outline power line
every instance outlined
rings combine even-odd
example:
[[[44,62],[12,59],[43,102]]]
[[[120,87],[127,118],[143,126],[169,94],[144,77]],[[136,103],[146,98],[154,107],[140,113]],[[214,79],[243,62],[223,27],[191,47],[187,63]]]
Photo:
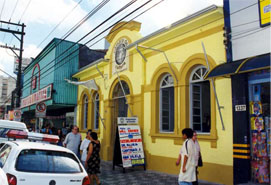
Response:
[[[69,36],[84,23],[85,23],[86,19],[87,20],[99,10],[106,4],[111,0],[103,0],[102,2],[91,11],[82,19],[67,32],[62,38],[62,40],[64,40]]]
[[[10,17],[9,21],[11,21],[12,18],[18,3],[18,0],[17,0],[14,8],[13,9],[13,10]]]
[[[135,2],[138,0],[133,0],[131,1],[121,8],[116,12],[113,14],[108,18],[93,29],[85,35],[75,43],[74,43],[68,48],[57,56],[56,58],[49,62],[49,64],[40,70],[40,71],[46,67],[51,63],[55,61],[59,58],[73,47],[81,41],[86,38],[86,37],[97,29],[104,24],[109,20],[111,19],[118,14],[130,6]],[[72,54],[78,50],[76,49],[77,50],[73,50],[75,51],[70,54]],[[31,80],[31,78],[29,78],[25,81]],[[69,56],[71,55],[68,55],[68,56],[64,58],[64,59],[68,57]],[[150,3],[151,0],[149,0]],[[37,74],[36,72],[35,75]],[[53,65],[52,67],[54,67]],[[51,69],[50,67],[49,69]]]
[[[20,23],[24,15],[30,4],[32,0],[29,0],[29,1],[21,16],[20,20],[19,18],[19,23]]]
[[[5,5],[6,0],[4,0],[3,4],[0,15],[0,21],[2,16],[3,10],[3,9]],[[2,24],[1,22],[1,26],[2,28]]]
[[[66,15],[64,17],[51,31],[41,42],[42,43],[38,44],[37,48],[52,34],[61,24],[62,23],[63,23],[68,16],[73,12],[82,1],[83,0],[80,0]]]
[[[219,18],[208,23],[193,29],[184,33],[178,35],[174,37],[161,42],[156,44],[150,47],[156,46],[160,44],[168,41],[184,34],[186,34],[197,29],[199,29],[199,28],[215,22],[219,20],[224,19],[224,17],[220,18]],[[231,13],[231,15],[241,11],[245,9],[247,8],[245,8],[243,8],[238,11],[234,11],[236,12]],[[75,51],[66,56],[63,60],[62,58],[62,62],[65,58],[69,57],[72,54],[78,50],[75,50]],[[52,67],[43,72],[41,75],[43,75],[47,72],[53,67],[55,66],[52,66]],[[92,38],[91,40],[84,44],[83,46],[93,40]],[[248,8],[252,6],[253,5],[250,5],[247,7]],[[59,66],[56,68],[63,66],[63,64]],[[28,79],[25,81],[30,80],[30,78]],[[26,83],[26,86],[28,83],[30,82]],[[252,4],[255,5],[255,4],[256,3]],[[65,61],[64,65],[66,63]],[[132,53],[131,55],[133,55]]]
[[[93,9],[82,19],[74,26],[63,36],[60,42],[57,43],[55,47],[56,47],[61,44],[64,40],[63,38],[65,36],[65,39],[66,38],[71,34],[78,28],[88,19],[97,12],[106,4],[111,0],[104,0]],[[50,52],[52,50],[51,48]],[[68,34],[69,32],[69,35],[66,34]],[[68,36],[66,36],[65,35],[66,35]]]
[[[257,33],[266,29],[269,29],[271,27],[266,27],[264,28],[252,30],[248,32],[245,32],[248,34],[245,34],[239,37],[233,38],[230,40],[235,40],[240,39],[247,36]]]
[[[10,77],[16,81],[17,79],[13,77],[13,76],[1,69],[0,68],[0,72],[1,70],[2,72]]]

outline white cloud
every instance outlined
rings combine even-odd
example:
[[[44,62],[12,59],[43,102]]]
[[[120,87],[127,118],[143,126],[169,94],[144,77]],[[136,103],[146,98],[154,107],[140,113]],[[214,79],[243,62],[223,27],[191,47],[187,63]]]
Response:
[[[160,4],[154,8],[138,19],[138,21],[143,23],[142,26],[142,34],[145,35],[157,30],[158,29],[169,25],[196,12],[213,4],[220,6],[224,5],[223,4],[223,0],[167,0],[169,1],[164,1]]]
[[[24,50],[23,55],[24,58],[28,58],[37,56],[42,50],[41,48],[37,48],[37,46],[33,44],[29,44]]]
[[[8,49],[0,48],[0,69],[4,71],[10,75],[12,76],[16,76],[13,72],[13,68],[14,60],[13,53]],[[7,76],[6,74],[5,74],[1,71],[0,70],[0,75]],[[0,42],[0,45],[2,45],[4,44]]]

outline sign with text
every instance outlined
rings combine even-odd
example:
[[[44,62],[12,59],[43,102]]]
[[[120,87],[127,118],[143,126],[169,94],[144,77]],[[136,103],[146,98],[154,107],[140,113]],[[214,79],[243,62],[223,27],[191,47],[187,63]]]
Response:
[[[262,27],[265,26],[270,25],[270,23],[271,7],[270,0],[258,0],[259,2],[259,7],[260,19],[260,23]]]
[[[21,110],[17,109],[15,109],[13,115],[14,113],[14,121],[21,121]]]
[[[246,111],[246,105],[245,104],[243,105],[235,105],[235,111]]]
[[[138,165],[145,165],[144,153],[143,148],[141,135],[140,131],[140,127],[137,125],[119,125],[118,127],[119,133],[120,145],[121,153],[122,157],[123,167],[130,167]]]
[[[22,71],[23,72],[26,67],[31,63],[31,59],[29,58],[22,58],[21,72]],[[18,72],[19,61],[18,57],[14,57],[14,67],[13,71],[16,75]]]
[[[138,122],[138,117],[118,117],[118,124],[137,124]]]
[[[42,118],[46,117],[46,108],[47,108],[45,103],[43,102],[41,102],[36,105],[36,109],[35,114],[36,112],[36,117]]]
[[[21,102],[21,108],[23,108],[37,103],[43,101],[50,99],[51,99],[52,95],[52,92],[53,88],[52,84],[51,84],[46,87],[34,93],[27,97],[22,99]]]

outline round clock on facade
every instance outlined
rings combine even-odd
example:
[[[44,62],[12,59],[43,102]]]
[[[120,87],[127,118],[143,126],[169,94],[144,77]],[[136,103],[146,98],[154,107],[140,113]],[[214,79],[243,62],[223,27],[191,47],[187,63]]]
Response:
[[[116,45],[115,48],[115,60],[118,65],[120,65],[124,62],[126,55],[126,47],[128,44],[128,40],[123,38],[124,39],[119,40]]]

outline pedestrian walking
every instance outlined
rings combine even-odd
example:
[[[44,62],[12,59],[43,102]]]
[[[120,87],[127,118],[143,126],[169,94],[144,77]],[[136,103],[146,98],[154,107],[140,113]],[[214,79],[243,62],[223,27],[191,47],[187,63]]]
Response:
[[[193,135],[193,130],[190,128],[186,128],[182,130],[182,133],[183,137],[185,140],[181,149],[177,160],[176,163],[177,167],[181,162],[181,166],[178,181],[179,185],[192,185],[192,182],[196,181],[196,171],[195,156],[196,148],[195,150],[195,145],[192,139]]]
[[[63,137],[62,130],[60,129],[57,130],[57,135],[59,136],[59,140],[57,144],[59,146],[63,146]]]
[[[92,131],[93,130],[89,129],[86,134],[86,137],[82,142],[80,146],[80,150],[82,154],[81,157],[81,161],[84,166],[86,161],[87,155],[87,149],[89,145],[90,141],[90,135]]]
[[[86,167],[87,165],[87,173],[89,174],[90,180],[90,184],[92,185],[95,178],[97,185],[101,184],[99,179],[97,175],[99,172],[100,174],[100,154],[99,156],[100,148],[100,141],[98,140],[97,133],[95,132],[91,132],[90,137],[90,141],[91,141],[88,147],[88,151],[86,160],[85,165]]]
[[[198,185],[198,172],[197,170],[199,166],[202,166],[202,161],[200,149],[200,146],[197,139],[197,132],[195,131],[193,131],[193,135],[192,139],[195,145],[196,153],[195,151],[195,156],[196,172],[196,181],[193,182],[193,185]]]
[[[71,150],[72,151],[78,156],[78,152],[81,139],[81,135],[78,132],[79,130],[77,126],[73,126],[72,130],[73,131],[68,134],[67,135],[63,143],[64,147],[65,147]]]

